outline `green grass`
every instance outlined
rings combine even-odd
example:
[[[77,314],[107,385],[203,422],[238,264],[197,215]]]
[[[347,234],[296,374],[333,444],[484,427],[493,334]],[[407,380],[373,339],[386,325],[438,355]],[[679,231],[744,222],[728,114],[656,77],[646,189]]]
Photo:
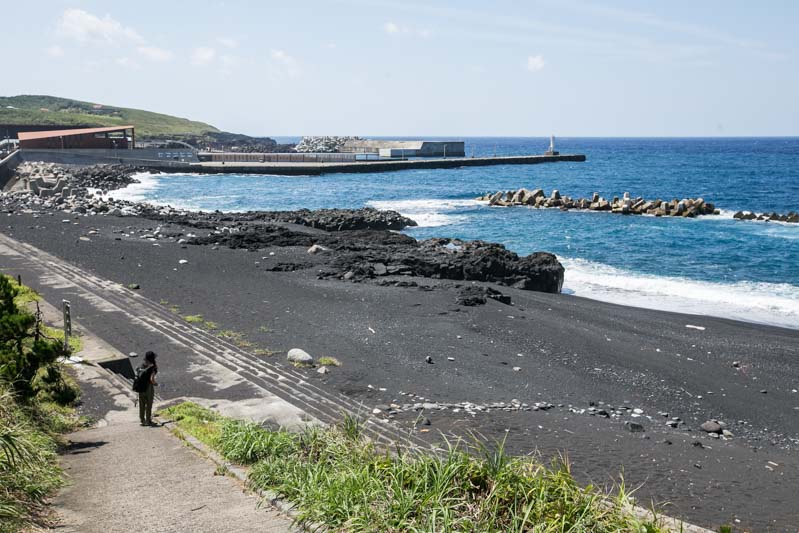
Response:
[[[341,362],[337,358],[328,356],[323,356],[318,359],[318,364],[324,366],[337,366],[335,367],[341,366]]]
[[[200,324],[204,322],[204,319],[202,315],[198,314],[194,315],[185,315],[181,317],[186,321],[190,323],[196,324]]]
[[[20,402],[7,385],[0,383],[0,533],[30,530],[35,526],[46,528],[53,525],[53,516],[46,506],[46,499],[63,485],[62,472],[58,464],[57,451],[62,442],[59,434],[76,429],[79,422],[72,409],[45,402],[36,401],[25,403]]]
[[[214,330],[218,329],[218,325],[216,322],[210,321],[204,321],[203,323],[203,327],[210,330]]]
[[[245,336],[243,333],[237,332],[229,329],[225,329],[218,332],[216,335],[221,338],[231,340],[241,339]]]
[[[17,294],[14,298],[14,303],[19,307],[26,307],[29,303],[41,300],[41,296],[33,289],[25,285],[19,285],[16,278],[12,276],[3,274],[17,291]]]
[[[103,105],[99,108],[93,103],[49,96],[30,95],[9,97],[0,97],[0,124],[76,126],[93,127],[135,125],[137,137],[161,137],[202,136],[208,133],[219,132],[217,128],[204,123],[158,113],[135,109]],[[8,109],[7,106],[12,106],[17,109]]]
[[[299,521],[318,522],[334,530],[353,531],[471,531],[601,532],[630,531],[649,533],[664,531],[655,523],[638,518],[630,512],[631,499],[621,483],[612,494],[591,486],[583,487],[576,483],[566,462],[559,460],[544,466],[537,457],[516,457],[506,454],[502,442],[494,445],[445,442],[443,453],[436,455],[399,448],[390,453],[377,447],[362,436],[362,421],[350,418],[337,427],[323,428],[313,426],[300,433],[267,430],[255,424],[226,418],[191,403],[183,403],[162,412],[176,421],[179,429],[193,435],[213,448],[229,461],[250,466],[249,481],[253,487],[275,491],[296,505]]]
[[[279,352],[277,352],[266,348],[259,348],[254,348],[253,352],[255,355],[265,357],[270,357],[274,355]]]
[[[263,325],[258,328],[258,331],[265,333],[270,333],[272,330],[268,327]]]
[[[58,340],[63,344],[64,336],[64,332],[62,328],[55,328],[47,326],[42,326],[42,333],[48,337]],[[76,334],[74,330],[69,339],[70,353],[74,354],[83,350],[83,342],[80,336]]]

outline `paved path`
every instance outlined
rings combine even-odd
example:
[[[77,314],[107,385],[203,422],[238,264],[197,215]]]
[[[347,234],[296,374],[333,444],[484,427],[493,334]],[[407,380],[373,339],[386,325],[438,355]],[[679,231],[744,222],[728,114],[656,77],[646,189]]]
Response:
[[[55,530],[71,532],[244,532],[248,531],[271,532],[292,531],[290,520],[267,505],[259,509],[257,497],[246,494],[236,481],[230,477],[215,475],[214,464],[200,456],[163,428],[140,427],[134,409],[119,414],[105,426],[68,435],[71,444],[61,462],[71,484],[53,500],[53,506],[62,518],[62,524]]]
[[[72,366],[83,393],[80,411],[96,420],[96,428],[68,434],[69,446],[60,459],[69,483],[51,503],[61,520],[55,530],[67,532],[245,532],[249,531],[270,532],[294,531],[290,520],[268,504],[260,508],[257,496],[246,493],[239,481],[231,477],[215,475],[216,465],[162,427],[143,427],[139,425],[137,408],[128,383],[98,365],[86,363]],[[82,327],[84,348],[77,356],[88,363],[113,354],[113,348]],[[57,315],[56,309],[42,301],[41,305],[48,322]]]

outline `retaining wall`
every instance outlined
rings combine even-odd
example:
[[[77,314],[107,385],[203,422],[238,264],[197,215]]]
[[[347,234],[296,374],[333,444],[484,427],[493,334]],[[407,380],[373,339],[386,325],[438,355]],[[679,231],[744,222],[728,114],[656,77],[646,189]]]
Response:
[[[58,150],[36,149],[25,149],[20,151],[23,159],[29,161],[40,161],[61,164],[80,164],[84,165],[97,164],[107,164],[122,163],[131,165],[154,166],[182,166],[199,161],[195,152],[189,149],[135,149],[129,150],[115,149],[78,149]]]

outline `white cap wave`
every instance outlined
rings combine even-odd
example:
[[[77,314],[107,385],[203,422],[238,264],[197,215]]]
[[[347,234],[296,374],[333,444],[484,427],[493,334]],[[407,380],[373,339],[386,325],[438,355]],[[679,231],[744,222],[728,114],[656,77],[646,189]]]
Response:
[[[471,199],[414,199],[412,200],[395,200],[371,201],[366,205],[382,210],[393,210],[417,222],[420,227],[437,227],[455,224],[467,220],[466,216],[452,213],[459,209],[482,205],[478,201]]]
[[[559,257],[566,269],[564,285],[564,291],[575,295],[618,304],[690,314],[700,314],[799,329],[799,287],[788,284],[753,282],[722,283],[636,273],[585,260]]]

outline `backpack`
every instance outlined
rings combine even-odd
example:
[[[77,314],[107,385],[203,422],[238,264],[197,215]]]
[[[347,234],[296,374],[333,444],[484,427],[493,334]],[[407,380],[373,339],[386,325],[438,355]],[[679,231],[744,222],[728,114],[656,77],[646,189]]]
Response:
[[[132,386],[133,391],[139,393],[145,393],[150,383],[150,376],[151,374],[150,369],[153,367],[143,368],[145,367],[140,367],[136,369],[136,374]]]

